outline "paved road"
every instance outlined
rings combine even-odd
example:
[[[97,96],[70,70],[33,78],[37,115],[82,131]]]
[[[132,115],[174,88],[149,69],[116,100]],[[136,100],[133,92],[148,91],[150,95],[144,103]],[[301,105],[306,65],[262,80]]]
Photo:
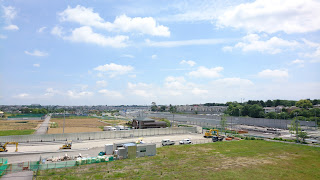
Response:
[[[45,158],[56,156],[62,156],[66,154],[74,156],[80,153],[84,156],[96,157],[100,151],[104,151],[105,144],[121,143],[128,142],[134,142],[138,140],[138,138],[120,138],[118,139],[110,139],[94,140],[77,142],[73,142],[71,150],[59,150],[59,148],[65,143],[61,142],[54,142],[50,143],[46,142],[40,143],[19,143],[19,152],[15,153],[13,147],[8,147],[9,150],[10,151],[4,154],[0,154],[0,156],[7,158],[9,164],[13,163],[17,163],[29,161],[38,161],[40,157]],[[203,134],[197,134],[194,133],[190,134],[183,134],[167,135],[163,135],[148,137],[144,137],[143,140],[147,143],[156,143],[159,148],[161,143],[160,143],[162,139],[169,139],[175,141],[178,145],[178,141],[184,139],[188,138],[195,143],[203,143],[206,141],[211,140],[203,138]]]
[[[46,133],[48,129],[49,122],[51,118],[51,114],[47,116],[41,125],[38,129],[34,134],[46,134]]]

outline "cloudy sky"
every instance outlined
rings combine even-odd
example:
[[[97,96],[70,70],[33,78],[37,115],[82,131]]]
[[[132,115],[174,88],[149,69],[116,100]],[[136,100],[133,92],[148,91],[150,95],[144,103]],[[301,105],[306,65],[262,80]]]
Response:
[[[149,105],[154,101],[158,104],[185,104],[250,100],[285,99],[296,100],[306,98],[320,98],[320,0],[284,0],[228,1],[224,0],[208,1],[184,1],[178,0],[158,1],[140,0],[136,1],[106,0],[89,1],[15,0],[0,0],[0,104],[24,104],[39,103],[43,105],[109,105],[132,104]]]

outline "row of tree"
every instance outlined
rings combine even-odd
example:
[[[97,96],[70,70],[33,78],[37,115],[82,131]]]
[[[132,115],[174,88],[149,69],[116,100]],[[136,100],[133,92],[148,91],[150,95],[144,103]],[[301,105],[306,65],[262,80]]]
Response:
[[[233,103],[228,103],[228,109],[224,112],[227,114],[233,116],[247,116],[257,118],[281,119],[291,119],[295,117],[296,117],[300,120],[313,120],[317,119],[320,120],[320,109],[318,108],[312,108],[312,104],[310,100],[300,100],[295,103],[295,106],[299,107],[301,109],[296,109],[290,112],[285,108],[282,109],[282,112],[278,113],[274,112],[265,113],[265,112],[262,105],[258,104],[242,104],[231,102]]]
[[[21,108],[21,113],[24,114],[46,114],[48,113],[47,109],[41,108],[23,108],[22,110]]]

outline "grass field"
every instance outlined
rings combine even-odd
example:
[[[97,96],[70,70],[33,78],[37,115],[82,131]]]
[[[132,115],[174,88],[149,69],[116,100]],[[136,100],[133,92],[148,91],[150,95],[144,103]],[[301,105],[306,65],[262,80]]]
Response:
[[[193,145],[186,145],[157,148],[157,155],[152,157],[145,157],[141,158],[120,160],[112,162],[86,165],[70,168],[39,171],[37,178],[40,179],[138,179],[260,179],[320,179],[320,148],[275,142],[270,142],[259,140],[241,140],[243,141],[222,142]]]
[[[43,121],[41,120],[0,120],[0,136],[19,135],[27,135],[32,134],[35,130]]]
[[[33,129],[30,129],[26,130],[1,130],[0,132],[0,136],[4,136],[19,135],[29,135],[34,133],[36,131]]]

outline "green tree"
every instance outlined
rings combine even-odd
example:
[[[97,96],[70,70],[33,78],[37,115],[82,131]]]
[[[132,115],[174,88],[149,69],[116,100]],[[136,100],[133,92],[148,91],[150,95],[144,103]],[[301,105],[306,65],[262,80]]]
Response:
[[[274,104],[272,100],[267,100],[265,104],[266,104],[267,107],[271,107],[275,105]]]
[[[172,113],[175,113],[176,111],[176,106],[172,106],[170,103],[169,107],[169,111]]]
[[[273,112],[268,112],[270,113],[266,113],[265,117],[269,119],[275,119],[277,117],[277,113]]]
[[[258,118],[264,115],[264,113],[263,109],[260,105],[256,104],[252,105],[249,109],[249,116],[251,117]]]
[[[302,108],[307,109],[308,108],[312,108],[313,107],[311,101],[306,99],[304,100],[298,100],[300,101],[296,102],[296,106]]]
[[[166,108],[167,107],[163,105],[160,107],[160,111],[163,112],[164,112]]]
[[[298,134],[298,137],[302,139],[302,142],[305,142],[305,139],[308,138],[308,134],[305,132],[300,131]]]
[[[224,131],[226,135],[226,132],[227,121],[225,116],[222,116],[220,123],[220,124],[222,131]]]
[[[151,109],[151,111],[157,111],[158,108],[155,102],[150,103],[152,104]]]

